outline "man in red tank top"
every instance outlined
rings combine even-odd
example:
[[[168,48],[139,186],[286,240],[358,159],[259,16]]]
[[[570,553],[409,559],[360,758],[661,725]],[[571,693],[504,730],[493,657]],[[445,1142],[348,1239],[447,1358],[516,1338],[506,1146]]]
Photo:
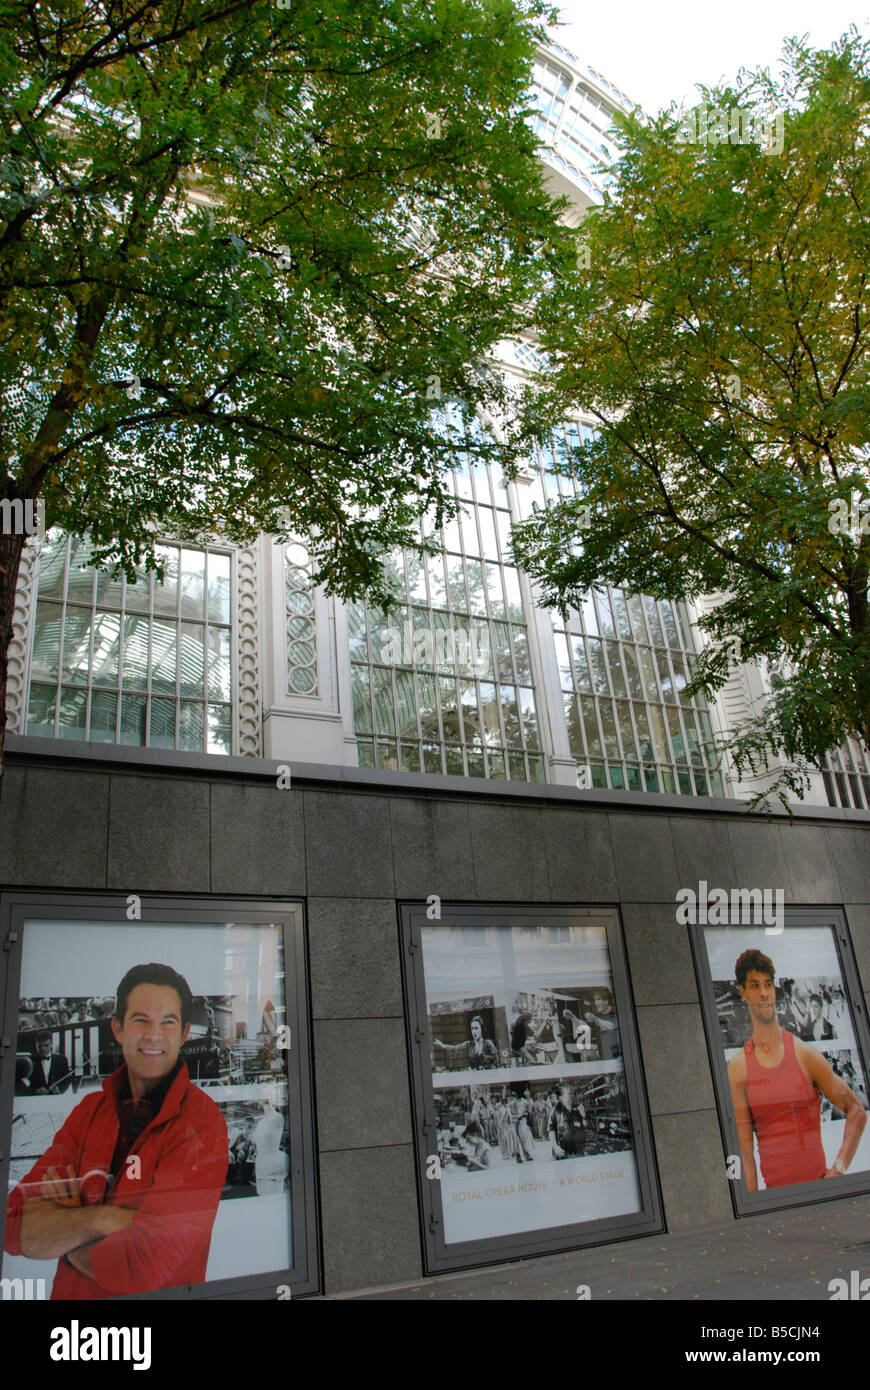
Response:
[[[766,1189],[844,1175],[866,1124],[866,1114],[857,1097],[833,1070],[821,1051],[781,1027],[777,1018],[774,962],[759,950],[744,951],[735,964],[736,981],[753,1022],[752,1036],[728,1064],[729,1081],[740,1143],[744,1177],[749,1191],[759,1190],[753,1146],[754,1132]],[[830,1168],[821,1143],[820,1098],[822,1092],[846,1118],[843,1142]]]

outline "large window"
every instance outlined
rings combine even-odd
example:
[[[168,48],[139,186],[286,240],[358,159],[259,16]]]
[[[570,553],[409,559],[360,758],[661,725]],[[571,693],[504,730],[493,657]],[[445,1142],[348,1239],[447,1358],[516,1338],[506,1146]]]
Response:
[[[865,809],[870,808],[870,754],[858,739],[852,738],[829,753],[822,765],[822,774],[829,805]]]
[[[617,913],[601,909],[441,906],[439,920],[430,922],[426,908],[408,905],[402,910],[417,1135],[427,1136],[417,1149],[428,1272],[649,1233],[662,1228],[648,1125]]]
[[[518,570],[507,561],[511,517],[507,493],[499,469],[476,460],[459,443],[454,451],[454,486],[465,510],[440,533],[445,554],[426,558],[410,553],[396,555],[389,561],[398,604],[389,617],[363,603],[350,604],[348,612],[355,731],[360,765],[523,781],[546,781],[532,661]]]
[[[586,595],[581,611],[568,609],[567,622],[554,615],[552,622],[563,708],[571,754],[577,759],[581,785],[635,791],[722,796],[723,788],[709,715],[703,702],[683,695],[692,671],[693,639],[685,604],[627,594],[607,584]],[[578,486],[568,467],[571,448],[579,446],[581,426],[570,424],[532,459],[531,503],[539,508],[578,495]]]
[[[27,726],[27,733],[116,744],[223,753],[232,753],[232,687],[231,558],[227,552],[166,543],[156,548],[164,569],[162,580],[143,570],[135,583],[92,565],[90,544],[55,531],[48,535],[40,556]]]

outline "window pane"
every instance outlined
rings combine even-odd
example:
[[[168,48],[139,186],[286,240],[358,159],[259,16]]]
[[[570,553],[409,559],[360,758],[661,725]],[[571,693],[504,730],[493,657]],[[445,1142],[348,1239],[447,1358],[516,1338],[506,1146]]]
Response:
[[[459,704],[454,680],[442,677],[439,681],[443,731],[444,738],[457,742],[461,741],[461,731],[459,713]]]
[[[68,538],[65,533],[54,529],[47,533],[39,556],[38,591],[40,597],[47,596],[63,597],[64,591],[64,583]]]
[[[204,609],[205,589],[205,572],[206,558],[204,552],[184,548],[181,553],[180,596],[180,612],[182,617],[202,620],[205,615]]]
[[[114,577],[109,571],[99,570],[96,574],[96,604],[98,608],[120,611],[122,606],[123,590],[123,574],[120,570]]]
[[[209,627],[208,632],[209,654],[209,668],[208,697],[226,701],[231,700],[230,629]]]
[[[204,692],[204,630],[203,625],[183,622],[180,626],[180,656],[179,661],[180,695],[202,699]]]
[[[230,623],[230,591],[231,579],[229,555],[209,553],[207,557],[207,616],[211,622]]]
[[[483,566],[478,560],[468,560],[466,564],[470,602],[470,609],[472,613],[486,614],[485,590],[485,579]]]
[[[480,719],[478,711],[476,687],[473,681],[460,683],[460,695],[462,707],[464,730],[464,739],[467,744],[480,745],[482,741]],[[483,765],[481,760],[481,769]]]
[[[602,751],[596,714],[595,700],[591,697],[583,696],[580,701],[584,727],[589,753],[595,755],[601,755]]]
[[[563,698],[565,715],[570,751],[573,756],[580,759],[584,758],[584,751],[580,721],[576,698],[572,695],[566,694]]]
[[[177,646],[177,627],[175,623],[155,619],[152,624],[151,675],[152,690],[159,693],[174,694],[176,689]]]
[[[391,672],[388,668],[376,667],[372,671],[375,714],[375,731],[379,734],[395,735],[395,713],[393,704]],[[379,762],[379,766],[384,765]]]
[[[125,688],[142,690],[146,689],[149,657],[149,624],[146,618],[125,618],[124,627],[124,645],[122,663],[122,684]]]
[[[141,746],[145,745],[145,722],[146,702],[144,697],[122,695],[120,730],[119,740],[121,744]]]
[[[62,680],[76,683],[87,684],[88,679],[91,617],[89,613],[68,609],[64,625]]]
[[[89,737],[90,742],[114,743],[116,734],[117,694],[109,691],[95,691],[92,696]]]
[[[368,668],[352,665],[351,672],[354,727],[356,731],[365,732],[372,732],[371,713],[371,697],[369,683]]]
[[[417,722],[414,677],[411,671],[396,671],[396,680],[397,710],[399,737],[417,738]]]
[[[212,753],[217,753],[229,755],[232,751],[231,714],[231,707],[227,705],[208,705],[208,737],[207,752]]]
[[[512,629],[516,678],[518,682],[531,684],[532,678],[531,664],[527,634],[524,628],[514,625]]]
[[[522,741],[520,720],[515,688],[511,686],[501,685],[500,690],[502,713],[506,741],[509,746],[522,747]]]
[[[154,612],[175,616],[177,611],[178,589],[178,577],[180,554],[176,547],[157,546],[155,554],[164,572],[164,578],[162,582],[155,577],[154,588]]]
[[[176,705],[174,700],[155,698],[151,703],[149,742],[152,747],[175,748]]]
[[[620,659],[620,653],[619,644],[609,640],[606,644],[609,667],[614,694],[619,697],[626,698],[628,693]]]
[[[56,689],[50,686],[31,685],[26,731],[28,735],[48,735],[53,736],[56,704]]]
[[[60,695],[58,727],[60,738],[84,739],[87,696],[87,691],[63,688]]]
[[[61,622],[61,608],[59,604],[51,603],[39,600],[35,620],[31,664],[32,678],[57,678],[60,646]]]
[[[515,567],[505,566],[503,571],[507,601],[507,612],[512,619],[524,622],[524,615],[522,605],[518,572]]]
[[[181,702],[178,711],[178,748],[189,751],[202,751],[204,746],[203,707],[200,703],[186,702]]]
[[[526,745],[530,750],[539,748],[538,725],[534,696],[532,690],[527,688],[519,688],[519,695],[526,741]]]
[[[495,684],[480,682],[480,693],[484,739],[487,745],[497,747],[501,745],[501,733],[499,719],[499,705]]]
[[[638,756],[635,745],[628,704],[623,701],[616,701],[616,708],[623,748],[623,754],[628,759],[632,759]]]
[[[570,644],[574,663],[576,684],[579,692],[592,693],[593,687],[588,664],[585,645],[582,637],[571,635]]]
[[[494,618],[503,619],[506,615],[506,610],[501,580],[501,573],[499,567],[493,564],[485,565],[491,614]]]
[[[589,639],[588,644],[590,671],[595,692],[600,695],[609,695],[609,689],[601,642],[597,639]]]
[[[135,584],[127,582],[125,594],[125,612],[147,613],[150,611],[150,600],[152,575],[141,575]]]
[[[98,614],[94,625],[91,676],[94,685],[117,687],[120,649],[121,619],[119,614]]]

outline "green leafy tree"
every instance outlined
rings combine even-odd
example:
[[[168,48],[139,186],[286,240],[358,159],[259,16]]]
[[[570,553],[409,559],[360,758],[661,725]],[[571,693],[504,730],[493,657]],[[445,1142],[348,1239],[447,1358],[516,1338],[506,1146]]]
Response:
[[[868,560],[870,556],[870,387],[868,383],[868,272],[870,268],[870,77],[867,42],[852,29],[827,52],[788,41],[780,75],[741,72],[735,85],[702,92],[698,110],[622,118],[616,190],[578,229],[575,266],[547,303],[541,338],[551,360],[553,408],[586,410],[599,422],[598,437],[568,461],[586,495],[532,518],[514,531],[517,559],[540,581],[547,603],[564,606],[599,579],[670,600],[707,595],[722,601],[700,622],[714,640],[699,658],[690,692],[711,692],[724,685],[735,649],[743,660],[769,658],[779,666],[773,696],[762,713],[733,734],[729,748],[741,773],[793,760],[773,786],[783,801],[806,788],[805,771],[855,732],[870,745],[870,627],[868,623]]]
[[[0,156],[0,388],[4,501],[43,498],[48,525],[91,536],[98,561],[153,565],[153,540],[160,529],[188,539],[216,530],[241,542],[261,532],[311,535],[317,580],[339,593],[388,597],[380,557],[392,546],[414,543],[421,513],[450,514],[447,437],[435,414],[439,402],[457,398],[469,416],[485,407],[501,424],[500,438],[481,434],[471,447],[509,462],[521,445],[521,428],[500,381],[479,367],[499,339],[522,330],[565,251],[523,111],[539,22],[552,16],[542,0],[209,0],[13,3],[0,0],[0,82],[3,92]],[[0,704],[5,728],[6,660],[23,535],[0,533]]]

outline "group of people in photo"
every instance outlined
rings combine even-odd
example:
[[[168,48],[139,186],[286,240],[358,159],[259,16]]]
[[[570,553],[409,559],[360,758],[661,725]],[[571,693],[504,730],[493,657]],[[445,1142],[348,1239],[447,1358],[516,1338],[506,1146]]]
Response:
[[[548,1083],[516,1083],[502,1087],[469,1087],[435,1093],[441,1165],[455,1164],[473,1172],[503,1163],[520,1165],[548,1158],[559,1160],[570,1157],[617,1151],[630,1146],[630,1132],[624,1095],[618,1074],[601,1074],[595,1077],[570,1080],[561,1078]]]
[[[603,985],[560,994],[553,991],[521,992],[511,1000],[509,1008],[493,1003],[469,1013],[466,1001],[456,1001],[455,1012],[433,1012],[430,1016],[433,1047],[433,1070],[493,1070],[497,1068],[552,1065],[619,1058],[622,1054],[612,991]],[[467,1035],[456,1038],[460,1030]]]

